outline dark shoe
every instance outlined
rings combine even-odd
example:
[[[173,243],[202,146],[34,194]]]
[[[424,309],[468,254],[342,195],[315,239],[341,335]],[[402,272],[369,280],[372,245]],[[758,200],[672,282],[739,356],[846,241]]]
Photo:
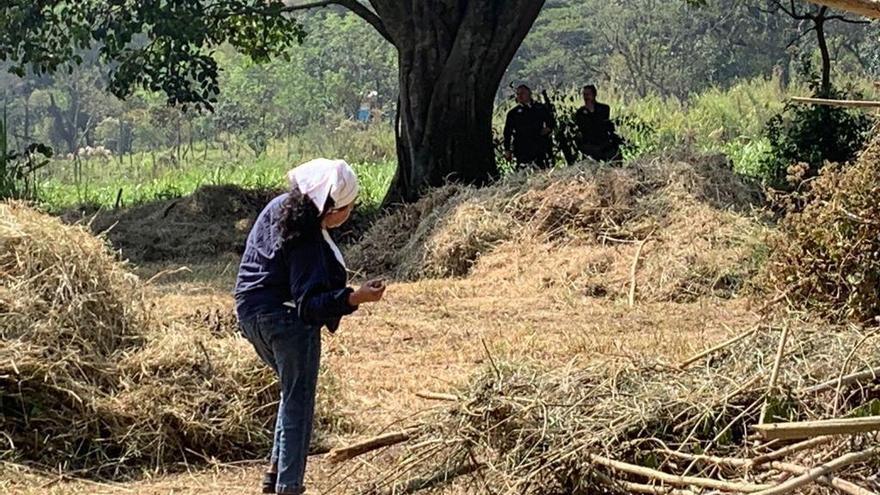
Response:
[[[277,472],[266,472],[263,477],[262,484],[262,494],[276,494]]]

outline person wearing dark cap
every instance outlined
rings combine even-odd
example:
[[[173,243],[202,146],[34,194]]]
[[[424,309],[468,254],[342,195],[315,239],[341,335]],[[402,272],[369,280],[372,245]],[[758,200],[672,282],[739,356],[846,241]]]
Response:
[[[584,105],[576,112],[575,121],[578,132],[578,147],[583,154],[597,161],[605,161],[616,160],[620,158],[620,139],[616,133],[614,124],[610,118],[610,107],[597,101],[597,88],[593,85],[588,85],[583,88]]]
[[[517,106],[508,112],[504,128],[504,143],[505,157],[509,160],[515,159],[520,166],[536,166],[540,168],[546,168],[552,165],[552,145],[551,136],[555,123],[550,110],[544,105],[533,100],[531,89],[525,85],[520,85],[516,90],[516,96]]]

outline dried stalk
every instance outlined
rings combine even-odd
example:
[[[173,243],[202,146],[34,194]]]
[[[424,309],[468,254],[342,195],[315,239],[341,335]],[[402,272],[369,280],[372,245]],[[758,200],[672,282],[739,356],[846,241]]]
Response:
[[[833,388],[845,386],[866,380],[876,380],[880,375],[880,367],[878,367],[837,378],[809,387],[800,391],[801,394],[812,394],[829,390]]]
[[[816,482],[819,477],[827,477],[837,471],[853,464],[864,462],[880,454],[880,447],[875,447],[864,451],[846,454],[820,466],[810,469],[800,475],[772,488],[758,492],[757,495],[782,495],[790,493],[812,483]]]
[[[691,476],[679,476],[648,468],[610,459],[606,457],[590,453],[589,457],[594,463],[627,473],[642,476],[676,486],[691,486],[746,493],[759,492],[770,488],[770,485],[746,483],[738,483]]]
[[[684,369],[696,362],[702,359],[728,347],[752,335],[760,329],[760,326],[756,326],[750,330],[702,352],[684,361],[678,365],[678,369]]]
[[[785,347],[787,343],[790,330],[788,325],[784,327],[782,335],[781,335],[773,368],[767,392],[760,416],[759,424],[765,424],[770,400],[777,386],[780,368],[785,351]]]

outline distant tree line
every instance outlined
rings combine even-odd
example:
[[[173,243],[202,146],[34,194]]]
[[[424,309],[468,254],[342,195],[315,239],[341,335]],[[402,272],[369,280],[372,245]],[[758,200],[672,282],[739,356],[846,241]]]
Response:
[[[283,56],[258,65],[227,46],[218,51],[220,93],[212,113],[185,112],[167,105],[164,95],[137,90],[123,102],[106,91],[110,82],[95,49],[80,54],[84,62],[74,70],[21,78],[0,69],[0,103],[5,109],[10,148],[19,148],[35,141],[47,143],[61,156],[89,146],[103,146],[118,156],[145,151],[170,150],[169,159],[182,160],[208,145],[224,149],[240,146],[256,155],[263,153],[271,141],[295,135],[309,128],[338,126],[340,122],[353,119],[367,94],[375,91],[376,116],[383,125],[391,124],[396,110],[399,78],[396,49],[369,25],[349,11],[324,9],[305,13],[302,24],[309,34],[303,45],[288,50]],[[834,62],[834,71],[851,76],[880,76],[880,57],[876,26],[828,22],[823,25],[824,47],[775,1],[753,0],[711,0],[698,7],[690,3],[653,0],[549,0],[504,76],[498,100],[509,95],[508,84],[526,82],[537,88],[571,89],[589,81],[635,98],[653,94],[684,99],[689,95],[712,86],[728,87],[738,79],[776,75],[782,85],[795,77],[801,56],[823,53]],[[813,5],[799,3],[799,13],[812,12]]]

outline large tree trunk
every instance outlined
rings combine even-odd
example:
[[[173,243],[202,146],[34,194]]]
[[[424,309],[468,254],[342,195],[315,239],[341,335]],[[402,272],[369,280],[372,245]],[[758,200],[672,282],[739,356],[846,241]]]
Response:
[[[398,51],[400,92],[398,111],[398,170],[385,203],[415,201],[426,188],[440,185],[449,180],[479,185],[487,183],[497,174],[492,141],[492,117],[495,94],[506,69],[538,15],[545,0],[478,0],[462,1],[378,0],[373,3]]]

